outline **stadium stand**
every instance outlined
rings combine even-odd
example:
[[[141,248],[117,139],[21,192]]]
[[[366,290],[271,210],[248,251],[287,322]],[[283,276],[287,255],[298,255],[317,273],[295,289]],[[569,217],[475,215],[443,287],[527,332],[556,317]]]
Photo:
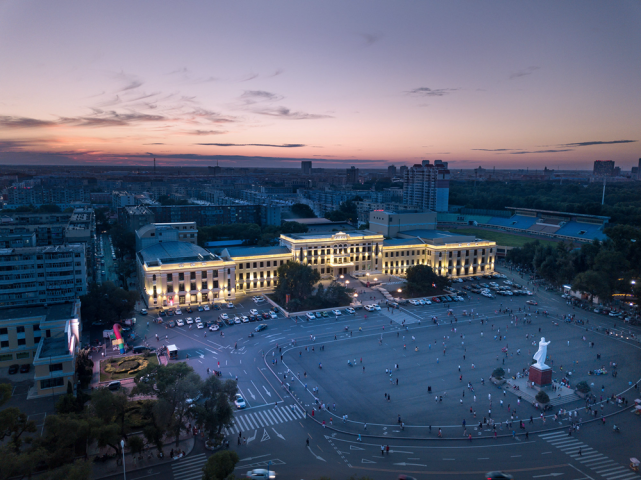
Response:
[[[525,230],[531,227],[536,222],[537,218],[533,217],[519,215],[515,215],[509,218],[492,217],[488,224],[505,228],[517,230]]]
[[[607,239],[607,237],[603,232],[603,225],[600,225],[575,221],[570,221],[555,232],[555,236],[565,237],[571,239],[576,239],[578,238],[590,240],[590,241],[594,239],[603,240]]]

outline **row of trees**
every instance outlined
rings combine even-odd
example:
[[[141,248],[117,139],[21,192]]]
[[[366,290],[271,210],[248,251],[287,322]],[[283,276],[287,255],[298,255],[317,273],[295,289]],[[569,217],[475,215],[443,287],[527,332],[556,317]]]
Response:
[[[620,225],[605,230],[610,239],[602,242],[596,240],[591,243],[582,245],[580,249],[575,249],[569,244],[559,243],[555,246],[543,245],[536,241],[525,244],[523,248],[517,248],[508,252],[506,259],[517,265],[534,269],[540,276],[556,286],[571,284],[573,288],[599,298],[603,301],[608,301],[614,293],[632,294],[639,302],[641,295],[641,286],[638,281],[641,274],[641,228],[624,225]]]
[[[506,205],[522,208],[529,208],[597,215],[610,216],[612,223],[627,225],[641,225],[641,189],[635,182],[610,184],[606,186],[605,203],[601,205],[603,186],[600,182],[587,184],[526,181],[489,181],[483,182],[461,181],[451,181],[450,186],[450,205],[462,205],[468,208],[503,210]]]
[[[451,283],[448,278],[437,274],[430,266],[424,265],[416,265],[408,268],[406,272],[406,290],[409,295],[413,297],[426,296],[431,295],[433,292],[440,291]]]
[[[162,451],[165,438],[172,438],[178,443],[180,434],[186,431],[190,422],[204,427],[210,439],[219,438],[223,428],[231,425],[233,410],[231,402],[237,392],[236,382],[232,380],[221,381],[217,376],[211,376],[204,380],[187,364],[181,362],[165,366],[153,366],[141,371],[135,379],[136,385],[131,396],[139,394],[153,396],[156,400],[134,400],[123,391],[113,392],[107,389],[95,390],[90,396],[81,392],[75,397],[70,383],[67,395],[60,398],[56,405],[57,414],[47,416],[41,436],[35,423],[16,407],[3,408],[0,412],[0,480],[28,476],[37,471],[43,472],[46,480],[83,480],[92,477],[88,453],[91,446],[111,449],[119,461],[122,454],[120,442],[124,438],[127,448],[134,454],[141,453],[146,443]],[[0,406],[10,399],[10,385],[0,385]],[[133,431],[142,431],[143,436],[131,435]]]
[[[326,213],[325,218],[332,221],[346,221],[356,223],[358,219],[357,205],[355,202],[364,200],[359,195],[350,200],[341,203],[338,209]]]
[[[84,321],[90,324],[101,322],[112,323],[120,321],[128,317],[133,310],[139,294],[135,291],[128,291],[118,287],[112,282],[105,282],[99,285],[95,283],[89,286],[89,292],[85,295],[80,297],[81,303],[81,314]]]
[[[320,277],[319,272],[311,267],[298,262],[290,261],[279,267],[276,287],[272,295],[279,304],[283,305],[287,304],[288,311],[295,311],[346,306],[350,304],[351,300],[350,294],[351,290],[335,281],[326,287],[322,284],[318,284]]]
[[[198,230],[198,241],[199,245],[204,246],[206,242],[225,240],[244,240],[244,245],[257,246],[266,246],[275,244],[281,234],[304,233],[308,231],[308,226],[295,222],[286,222],[280,226],[266,226],[262,227],[254,223],[246,224],[241,223],[237,224],[216,225],[201,227]]]

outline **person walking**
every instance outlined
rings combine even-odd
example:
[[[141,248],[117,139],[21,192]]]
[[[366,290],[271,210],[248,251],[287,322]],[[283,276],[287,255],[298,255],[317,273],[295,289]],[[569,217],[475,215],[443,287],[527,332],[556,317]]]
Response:
[[[381,445],[381,455],[384,456],[385,450],[385,446],[383,445]]]

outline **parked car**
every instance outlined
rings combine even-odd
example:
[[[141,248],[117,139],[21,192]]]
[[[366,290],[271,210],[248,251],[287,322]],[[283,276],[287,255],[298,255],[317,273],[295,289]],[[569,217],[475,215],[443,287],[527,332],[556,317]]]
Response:
[[[177,308],[175,312],[176,315],[182,315],[182,310],[179,308]]]
[[[321,311],[321,316],[324,318],[329,318],[329,313],[327,311],[323,311],[322,313]]]
[[[526,304],[533,305],[537,305],[539,304],[535,301],[533,300],[530,300],[526,301]]]
[[[149,312],[145,309],[141,309],[140,314],[143,315],[147,315],[148,313]]]
[[[198,311],[200,312],[204,311],[204,307],[201,305],[198,306]]]
[[[159,316],[163,317],[167,315],[167,313],[163,310],[162,309],[159,313]]]
[[[331,311],[333,312],[332,313],[336,316],[341,316],[342,314],[342,312],[340,310],[336,309]]]
[[[409,301],[410,304],[415,306],[420,305],[420,301],[412,299],[410,300]]]
[[[241,316],[240,319],[242,323],[249,323],[249,318],[246,316]]]
[[[227,303],[227,307],[228,309],[232,309],[234,308],[234,304],[232,302],[228,302],[230,303]]]
[[[263,319],[268,320],[266,319],[271,319],[271,317],[268,312],[263,312],[262,315]]]
[[[173,321],[170,321],[168,324],[169,328],[174,328],[176,325],[177,324]]]
[[[220,315],[220,319],[224,321],[228,320],[229,318],[228,314],[224,313],[221,313]]]
[[[277,314],[276,312],[272,311],[271,311],[267,313],[269,313],[269,314],[272,319],[276,319],[278,315]]]
[[[258,315],[258,313],[257,309],[251,309],[250,312],[250,314],[254,315]]]
[[[366,311],[371,312],[369,311],[373,311],[375,310],[373,305],[365,305],[364,308]]]
[[[196,324],[198,329],[202,329],[204,328],[204,324],[201,322],[197,322]]]
[[[349,307],[345,309],[348,314],[355,314],[355,312],[354,308],[350,307]]]
[[[312,320],[316,318],[314,314],[310,312],[308,312],[305,314],[308,320]]]
[[[196,317],[195,322],[198,323],[202,323],[202,321],[201,317]]]
[[[219,325],[215,324],[214,324],[209,327],[210,332],[211,331],[218,331],[220,329]]]
[[[193,317],[187,317],[185,320],[187,324],[193,324],[194,322],[192,318]]]
[[[30,364],[22,364],[20,367],[20,373],[28,373],[30,370]]]
[[[318,318],[322,318],[322,316],[321,312],[317,312],[319,311],[315,312],[315,317]]]
[[[208,305],[204,305],[203,308],[206,311],[210,311],[210,306]]]

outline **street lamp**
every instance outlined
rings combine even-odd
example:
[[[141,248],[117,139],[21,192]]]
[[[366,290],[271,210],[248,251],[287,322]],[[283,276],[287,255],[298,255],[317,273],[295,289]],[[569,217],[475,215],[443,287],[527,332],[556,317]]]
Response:
[[[356,293],[355,292],[353,296],[355,297],[353,298],[356,298],[358,297],[358,294]]]
[[[375,283],[378,279],[376,278],[374,278]]]
[[[399,288],[397,291],[399,292],[397,293],[401,293],[402,291],[403,290]]]
[[[348,281],[350,280],[347,280],[345,282],[347,286],[350,282]]]
[[[123,479],[126,480],[126,476],[125,459],[125,452],[124,454],[125,444],[124,439],[120,441],[122,451],[123,467]]]

